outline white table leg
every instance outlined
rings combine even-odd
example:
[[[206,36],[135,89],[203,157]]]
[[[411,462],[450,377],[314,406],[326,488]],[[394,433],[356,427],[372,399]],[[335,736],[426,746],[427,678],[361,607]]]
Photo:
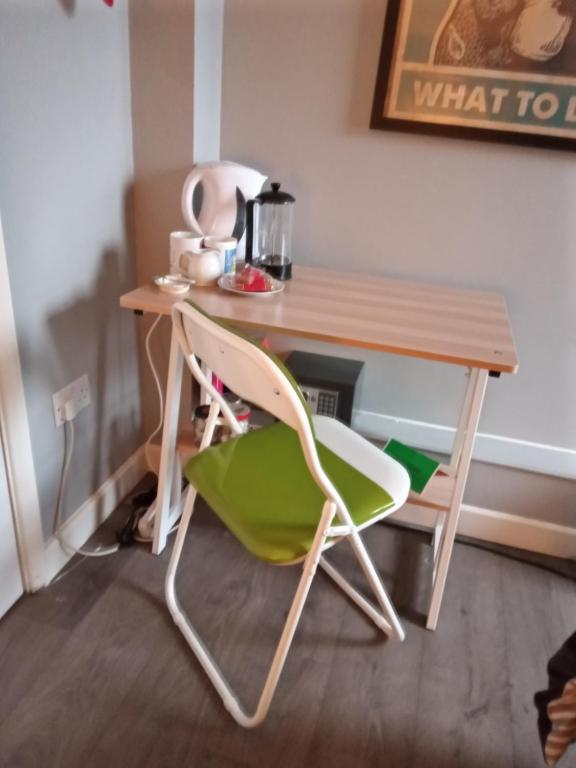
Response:
[[[445,521],[435,566],[431,600],[427,623],[427,628],[432,630],[436,628],[454,543],[464,491],[469,470],[474,442],[478,425],[488,377],[488,370],[474,369],[471,372],[463,409],[454,443],[455,471],[454,485],[450,505]]]
[[[436,522],[433,531],[432,538],[433,560],[434,565],[433,568],[432,581],[434,582],[436,576],[436,572],[439,552],[445,528],[447,513],[443,510],[438,510]]]
[[[180,504],[180,487],[174,487],[175,479],[175,469],[178,464],[178,458],[176,454],[176,444],[183,372],[183,357],[174,331],[172,330],[166,394],[166,405],[163,426],[157,497],[154,506],[154,536],[152,550],[154,554],[160,554],[166,544],[167,535],[172,523],[171,504]]]

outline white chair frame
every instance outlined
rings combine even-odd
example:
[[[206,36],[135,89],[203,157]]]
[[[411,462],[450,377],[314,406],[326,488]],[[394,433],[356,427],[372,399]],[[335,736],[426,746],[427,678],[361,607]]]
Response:
[[[308,414],[289,380],[267,354],[249,341],[219,325],[187,303],[179,302],[173,306],[172,318],[176,335],[184,357],[194,377],[212,398],[207,422],[199,450],[204,450],[211,443],[217,418],[221,412],[235,435],[242,432],[228,405],[201,369],[198,358],[239,396],[264,408],[297,431],[309,471],[325,497],[312,547],[302,562],[302,574],[269,671],[255,710],[252,714],[247,713],[182,609],[176,593],[175,580],[185,538],[192,515],[197,492],[191,484],[188,488],[182,516],[167,571],[165,593],[171,615],[222,699],[225,707],[242,727],[252,728],[260,724],[267,714],[309,591],[318,565],[323,569],[344,592],[385,634],[400,640],[404,640],[404,632],[391,601],[344,502],[325,473],[319,460]],[[380,611],[361,593],[352,586],[321,554],[343,537],[349,541],[376,599]],[[392,507],[370,522],[375,522],[398,509],[408,496],[409,483],[405,470],[397,464],[403,489]]]

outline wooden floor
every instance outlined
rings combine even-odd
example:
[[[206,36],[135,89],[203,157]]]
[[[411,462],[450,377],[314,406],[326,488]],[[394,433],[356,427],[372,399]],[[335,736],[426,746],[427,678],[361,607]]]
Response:
[[[244,731],[231,720],[174,627],[163,601],[162,586],[168,557],[152,557],[144,547],[129,548],[111,557],[84,560],[50,588],[21,600],[0,623],[0,766],[8,768],[171,768],[320,767],[377,766],[399,768],[529,768],[543,766],[532,699],[536,690],[546,687],[546,661],[576,627],[576,587],[574,582],[484,551],[457,544],[436,634],[423,628],[424,585],[430,552],[422,535],[390,526],[376,526],[364,536],[403,616],[408,639],[403,644],[387,641],[319,571],[267,722],[255,731]],[[298,576],[298,569],[269,567],[253,562],[205,509],[199,509],[191,530],[180,579],[182,598],[221,665],[249,702],[254,702]],[[332,555],[346,572],[354,572],[349,550],[341,546]]]

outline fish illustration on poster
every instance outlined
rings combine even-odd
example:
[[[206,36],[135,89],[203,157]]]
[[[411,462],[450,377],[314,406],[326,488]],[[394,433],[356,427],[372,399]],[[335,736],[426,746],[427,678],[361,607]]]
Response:
[[[576,137],[576,0],[390,0],[386,20],[372,115],[371,127],[412,131],[569,148],[573,148]]]

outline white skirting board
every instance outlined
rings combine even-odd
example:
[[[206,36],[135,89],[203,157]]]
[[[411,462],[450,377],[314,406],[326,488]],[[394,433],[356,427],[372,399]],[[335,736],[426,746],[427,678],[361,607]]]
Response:
[[[472,459],[498,465],[565,478],[576,479],[576,450],[487,434],[479,432],[476,437]],[[383,440],[393,438],[417,448],[444,454],[450,453],[455,432],[454,428],[356,409],[353,416],[353,426],[357,431],[366,436]]]
[[[144,454],[144,448],[140,447],[110,478],[105,481],[95,493],[84,502],[78,510],[65,520],[61,530],[65,541],[73,548],[82,547],[101,524],[140,481],[148,471]],[[44,564],[44,585],[48,584],[67,563],[72,556],[64,552],[57,539],[53,536],[45,543]]]
[[[464,504],[461,511],[457,533],[486,542],[494,543],[567,559],[576,559],[576,527],[570,527]],[[418,528],[432,529],[436,521],[436,510],[419,507],[413,504],[407,504],[387,519],[391,522]]]

